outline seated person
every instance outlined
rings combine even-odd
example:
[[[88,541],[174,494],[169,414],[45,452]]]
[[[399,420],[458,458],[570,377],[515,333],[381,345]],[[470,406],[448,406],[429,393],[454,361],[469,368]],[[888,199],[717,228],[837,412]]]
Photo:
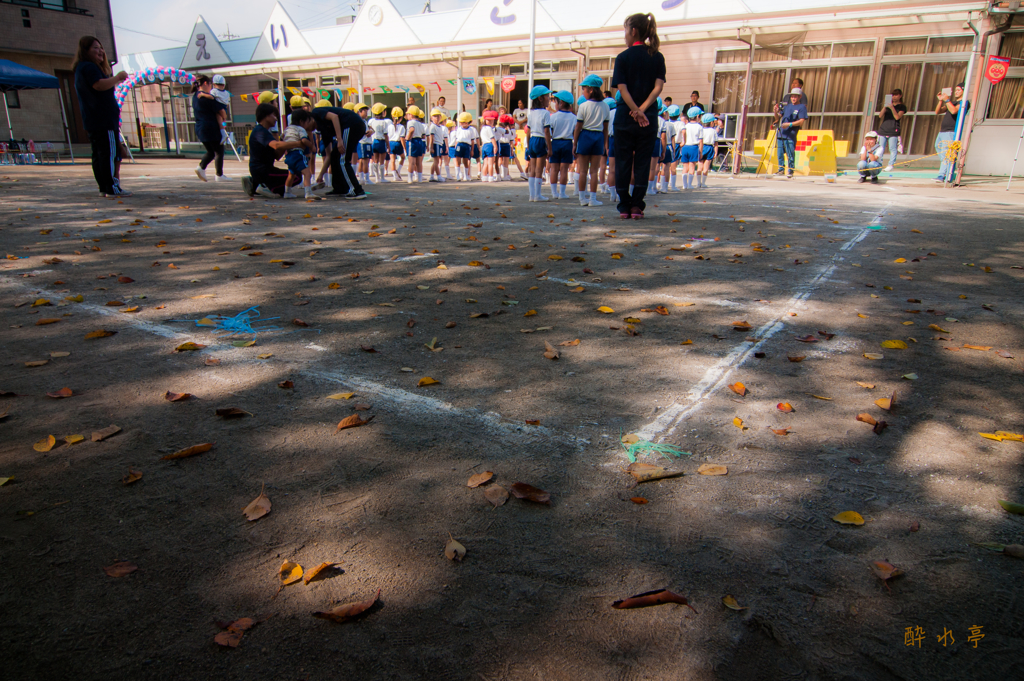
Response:
[[[301,141],[278,141],[270,130],[278,124],[278,109],[272,104],[264,103],[257,106],[256,117],[258,124],[249,136],[249,168],[251,177],[242,177],[242,183],[247,194],[275,198],[283,196],[288,175],[288,171],[274,167],[275,161],[283,156],[287,151],[301,147]]]
[[[860,174],[859,183],[865,183],[870,176],[871,183],[875,184],[879,183],[877,177],[882,168],[881,158],[884,151],[883,147],[878,141],[878,134],[874,131],[870,131],[865,134],[864,143],[860,151],[860,158],[857,167]]]

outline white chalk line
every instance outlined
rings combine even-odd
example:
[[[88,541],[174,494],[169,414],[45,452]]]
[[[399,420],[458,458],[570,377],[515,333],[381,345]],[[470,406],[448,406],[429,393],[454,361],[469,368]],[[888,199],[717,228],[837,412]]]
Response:
[[[503,437],[524,439],[529,437],[574,444],[579,446],[586,441],[572,434],[554,430],[549,428],[506,420],[497,412],[481,412],[459,408],[448,402],[432,397],[388,386],[368,378],[337,371],[299,369],[299,374],[350,387],[394,404],[408,412],[422,416],[446,415],[459,420],[471,421],[478,427],[483,427],[492,433]],[[190,335],[158,322],[149,322],[127,314],[119,313],[114,309],[87,303],[73,304],[73,309],[91,312],[104,316],[115,317],[120,321],[138,330],[164,338],[183,341],[190,340],[207,344],[205,352],[216,350],[218,346],[210,344],[211,337]],[[27,290],[33,295],[45,295],[46,292],[36,287],[26,285],[5,275],[0,275],[0,283]],[[323,351],[328,349],[310,343],[306,348]],[[51,270],[34,270],[32,274],[43,274]]]
[[[864,239],[872,230],[865,228],[844,244],[830,260],[829,264],[818,272],[813,278],[798,287],[779,315],[757,329],[754,334],[755,341],[743,341],[706,371],[702,378],[690,390],[682,402],[677,400],[663,411],[655,420],[636,431],[639,438],[653,441],[673,434],[680,424],[701,408],[708,398],[726,385],[732,373],[741,366],[771,338],[785,328],[784,317],[793,307],[809,298],[816,289],[830,278],[843,258],[842,254]],[[885,204],[870,224],[880,224],[882,215],[891,204]]]
[[[576,285],[591,288],[605,289],[612,288],[612,286],[601,283],[571,280],[567,280],[553,277],[547,277],[539,281],[550,281],[567,285]],[[635,289],[631,288],[628,292],[632,292],[659,298],[674,300],[688,301],[692,301],[692,298],[683,298],[667,294],[655,293],[642,289]],[[701,300],[700,303],[705,304],[733,308],[742,307],[740,304],[727,300],[716,299],[714,300]],[[629,284],[618,284],[614,286],[616,289]]]

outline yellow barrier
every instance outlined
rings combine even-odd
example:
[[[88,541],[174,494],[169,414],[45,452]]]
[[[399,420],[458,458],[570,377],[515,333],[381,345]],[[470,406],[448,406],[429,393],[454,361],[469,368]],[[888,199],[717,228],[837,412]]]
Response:
[[[835,141],[833,130],[799,130],[796,142],[795,174],[807,176],[813,175],[818,176],[837,173],[836,156],[846,156],[849,151],[849,141]],[[754,151],[758,158],[763,158],[757,169],[757,173],[765,172],[771,174],[778,170],[778,157],[774,136],[772,136],[772,146],[766,149],[768,140],[754,140]]]

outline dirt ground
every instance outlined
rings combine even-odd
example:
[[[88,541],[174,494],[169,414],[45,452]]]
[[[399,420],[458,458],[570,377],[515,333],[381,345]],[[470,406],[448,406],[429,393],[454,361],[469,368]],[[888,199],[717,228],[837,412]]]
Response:
[[[88,166],[0,168],[0,339],[0,478],[11,477],[0,489],[0,629],[8,678],[153,679],[697,679],[1020,679],[1024,638],[1023,562],[971,543],[1024,544],[1024,522],[996,500],[1024,501],[1023,442],[982,438],[979,433],[1024,432],[1024,254],[1022,194],[990,185],[947,191],[930,185],[712,178],[708,189],[652,197],[645,221],[619,221],[613,206],[581,208],[576,199],[528,204],[526,183],[376,184],[365,202],[248,199],[240,190],[237,163],[227,165],[233,182],[202,184],[192,173],[193,162],[152,160],[124,166],[124,185],[137,195],[122,201],[98,199]],[[639,457],[685,474],[632,487],[622,435],[687,451],[681,458]],[[264,319],[257,334],[221,338],[197,319],[236,315],[254,305]],[[516,498],[493,508],[484,492],[519,481],[550,492],[550,506]],[[692,604],[615,610],[613,601],[664,587]],[[339,564],[311,581],[281,586],[278,569],[288,560],[310,571],[324,561]],[[340,624],[311,614],[372,597],[380,600],[359,617]],[[234,649],[214,643],[223,625],[247,617],[256,621]],[[264,490],[271,513],[252,522],[241,512]],[[888,561],[904,573],[885,583],[871,571],[872,561]],[[467,548],[461,563],[443,554],[450,535]],[[202,442],[214,448],[189,458],[161,458]],[[372,421],[337,433],[337,422],[355,413]],[[470,475],[492,470],[490,485],[468,488]],[[122,560],[138,568],[123,577],[104,571]],[[833,521],[844,510],[862,514],[860,526]],[[726,466],[726,476],[697,474],[704,463]],[[231,406],[250,414],[227,420],[214,412]],[[113,424],[122,430],[98,442],[91,435]],[[878,435],[857,414],[888,423]],[[888,412],[875,404],[895,394]],[[172,403],[166,392],[193,395]],[[189,341],[206,347],[174,352]]]

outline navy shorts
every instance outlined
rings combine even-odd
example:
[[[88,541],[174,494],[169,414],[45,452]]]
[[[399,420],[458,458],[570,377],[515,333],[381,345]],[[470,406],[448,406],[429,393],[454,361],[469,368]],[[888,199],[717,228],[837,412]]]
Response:
[[[472,154],[472,158],[478,160],[481,158],[481,150],[479,145],[473,145]]]
[[[435,157],[440,157],[447,156],[447,151],[444,145],[440,144],[433,144],[433,151],[432,155]]]
[[[527,152],[527,159],[540,158],[547,158],[547,144],[544,137],[531,136],[528,143]]]
[[[397,156],[404,156],[405,152],[402,147],[402,143],[398,141],[390,141],[389,144],[391,154]]]
[[[714,160],[714,145],[705,145],[703,153],[701,156],[701,160]]]
[[[357,147],[358,159],[368,159],[372,158],[372,146],[369,144],[358,144]]]
[[[426,152],[426,141],[422,138],[411,138],[413,139],[406,141],[409,146],[408,153],[409,157],[416,158],[424,156]]]
[[[662,146],[659,138],[655,143],[652,153],[652,158],[660,158],[662,154]]]
[[[603,131],[583,130],[580,133],[575,153],[579,156],[604,156],[605,152],[604,143],[604,135]]]
[[[482,157],[486,159],[487,158],[495,158],[495,151],[493,143],[489,142],[482,145]]]
[[[300,175],[309,165],[306,156],[301,149],[291,149],[286,153],[285,162],[290,173],[296,175]]]
[[[470,159],[472,155],[471,145],[467,143],[462,142],[457,144],[453,157],[459,159]]]
[[[615,158],[615,153],[614,136],[609,133],[608,142],[608,158]]]
[[[499,149],[498,156],[501,158],[511,158],[511,145],[508,143],[499,143]]]
[[[694,163],[699,161],[699,152],[698,145],[685,145],[681,148],[680,161],[684,163]]]
[[[662,164],[671,164],[674,160],[676,152],[676,148],[671,144],[669,144],[664,151],[659,161]]]
[[[372,143],[372,150],[374,154],[388,154],[388,149],[385,140],[381,139],[374,139]]]
[[[551,143],[552,151],[549,161],[550,163],[565,164],[570,164],[574,162],[574,157],[571,139],[553,139]]]

